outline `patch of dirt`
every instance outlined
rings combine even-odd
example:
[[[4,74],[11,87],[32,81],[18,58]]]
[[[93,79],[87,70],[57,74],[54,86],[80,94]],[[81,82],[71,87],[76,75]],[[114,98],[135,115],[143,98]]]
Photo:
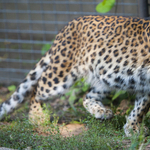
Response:
[[[116,113],[118,115],[124,115],[128,109],[131,104],[128,100],[124,99],[125,100],[122,100],[120,104],[117,108]]]
[[[122,148],[124,148],[128,149],[129,148],[131,144],[131,140],[124,140],[122,141],[123,145],[126,145]],[[121,150],[121,149],[120,148],[120,150]]]
[[[74,135],[74,136],[77,135],[82,134],[83,132],[88,130],[87,126],[86,128],[84,124],[70,123],[72,124],[63,125],[65,126],[59,125],[58,126],[59,130],[61,136],[66,137],[70,137]],[[39,134],[37,135],[47,136],[52,135],[57,133],[58,131],[57,129],[52,129],[54,128],[48,127],[39,126],[34,130]]]
[[[86,128],[84,124],[69,124],[67,125],[66,125],[62,127],[58,128],[60,129],[60,134],[64,137],[71,137],[73,135],[78,135],[82,133],[84,132],[82,131],[87,131],[88,130],[87,126]]]
[[[6,87],[0,87],[0,94],[7,94],[9,91]]]
[[[0,122],[0,125],[10,125],[10,123],[5,121],[4,122]]]

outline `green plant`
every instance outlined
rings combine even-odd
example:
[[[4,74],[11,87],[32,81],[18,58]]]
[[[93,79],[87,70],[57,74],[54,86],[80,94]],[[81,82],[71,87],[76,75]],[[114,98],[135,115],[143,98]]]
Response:
[[[51,45],[52,44],[46,44],[42,47],[41,52],[42,56],[43,55],[50,49]]]
[[[70,106],[72,107],[75,112],[76,110],[74,106],[74,103],[76,99],[79,99],[79,101],[82,101],[82,97],[88,90],[90,86],[90,85],[85,82],[85,78],[81,78],[80,80],[76,81],[72,87],[70,89],[65,95],[60,98],[63,100],[67,99],[66,98],[66,97],[70,97],[68,98]]]
[[[96,11],[100,13],[106,13],[110,11],[114,5],[115,4],[115,0],[104,0],[96,6]]]
[[[46,105],[45,102],[42,106],[43,109],[44,119],[43,125],[50,125],[52,123],[55,127],[57,125],[59,118],[55,113],[54,114],[50,105]],[[52,122],[48,121],[50,120],[50,116],[54,117],[53,118],[53,121]]]
[[[51,48],[52,44],[46,44],[42,47],[41,52],[42,56],[43,55]],[[53,39],[52,42],[54,41]]]
[[[115,93],[112,98],[112,102],[113,101],[121,95],[126,93],[126,91],[121,90],[116,92]]]
[[[10,85],[9,87],[8,85],[8,89],[11,93],[12,92],[16,90],[16,86],[14,85]]]

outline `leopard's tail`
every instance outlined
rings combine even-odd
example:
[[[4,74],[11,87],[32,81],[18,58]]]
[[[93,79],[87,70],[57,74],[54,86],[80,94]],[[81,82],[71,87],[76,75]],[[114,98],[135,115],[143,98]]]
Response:
[[[46,53],[36,65],[36,67],[32,70],[31,70],[23,81],[18,87],[16,91],[12,94],[10,98],[2,103],[0,106],[0,120],[6,115],[9,113],[10,113],[16,108],[20,106],[20,104],[24,102],[25,100],[25,98],[29,97],[36,86],[38,82],[38,81],[41,76],[43,72],[46,68],[50,62],[50,53],[51,53],[50,51]]]

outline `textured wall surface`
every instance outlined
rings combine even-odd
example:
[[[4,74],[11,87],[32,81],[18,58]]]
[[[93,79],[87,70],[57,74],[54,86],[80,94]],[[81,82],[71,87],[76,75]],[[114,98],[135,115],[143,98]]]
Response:
[[[9,84],[12,82],[20,82],[24,78],[27,73],[34,65],[38,61],[41,56],[41,51],[42,47],[46,44],[51,44],[55,36],[62,27],[69,21],[80,16],[87,15],[101,15],[94,10],[96,6],[101,0],[1,0],[0,3],[0,83],[4,83]],[[138,0],[116,0],[116,4],[113,8],[107,15],[139,16],[138,12],[139,8],[138,4]]]

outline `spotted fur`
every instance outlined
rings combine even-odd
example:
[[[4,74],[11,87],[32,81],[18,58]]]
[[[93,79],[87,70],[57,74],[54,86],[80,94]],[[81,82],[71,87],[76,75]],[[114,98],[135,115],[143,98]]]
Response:
[[[81,17],[70,22],[57,35],[51,48],[39,62],[33,70],[31,70],[23,82],[19,86],[15,93],[10,97],[11,98],[0,105],[0,118],[3,118],[4,114],[10,112],[25,100],[25,99],[35,88],[35,100],[31,105],[38,111],[36,104],[40,100],[45,100],[53,98],[65,93],[72,84],[78,79],[82,77],[86,78],[91,87],[83,102],[84,107],[93,115],[97,118],[103,119],[104,118],[111,118],[113,115],[111,110],[107,109],[103,106],[102,101],[112,90],[125,90],[130,92],[134,92],[137,96],[136,97],[134,109],[131,112],[127,119],[127,123],[124,125],[124,129],[127,136],[130,136],[130,129],[132,129],[136,132],[139,132],[143,116],[147,113],[150,105],[150,89],[149,91],[150,83],[150,43],[149,45],[150,37],[150,21],[138,18],[110,16],[84,16],[86,17]]]

